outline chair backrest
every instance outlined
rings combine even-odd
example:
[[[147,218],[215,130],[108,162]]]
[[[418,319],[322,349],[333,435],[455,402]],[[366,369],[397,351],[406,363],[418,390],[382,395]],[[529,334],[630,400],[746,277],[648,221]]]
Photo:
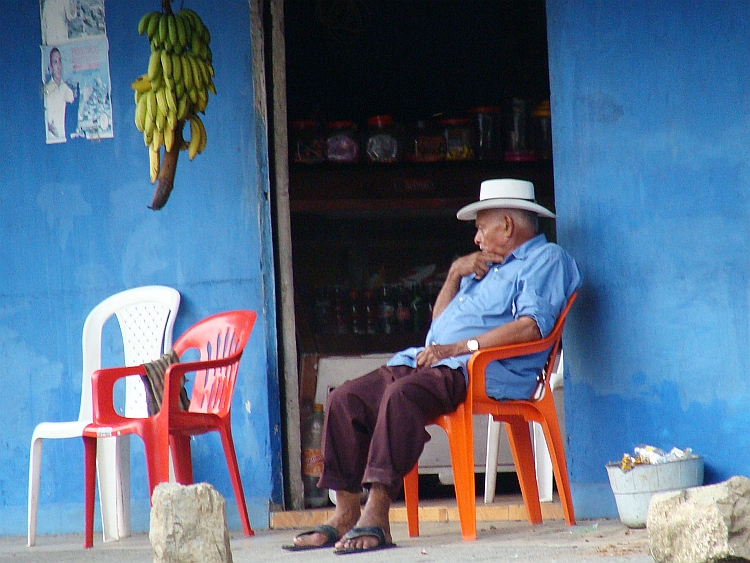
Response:
[[[189,411],[194,412],[213,413],[224,417],[230,412],[232,399],[241,355],[252,331],[257,315],[254,311],[240,310],[217,314],[198,322],[189,329],[175,342],[174,349],[181,358],[189,349],[199,350],[200,362],[220,360],[222,365],[195,371]]]
[[[92,420],[92,402],[91,375],[101,367],[102,332],[106,322],[115,314],[118,321],[122,337],[125,366],[131,366],[154,360],[172,347],[173,329],[180,302],[180,295],[177,290],[164,286],[144,286],[131,289],[112,295],[97,305],[89,314],[84,324],[82,340],[83,353],[82,393],[79,420]],[[126,391],[128,403],[125,416],[145,416],[146,402],[142,382],[137,378],[128,378]],[[133,401],[134,394],[138,395]]]
[[[545,386],[551,387],[551,378],[555,369],[555,365],[558,360],[561,353],[562,335],[568,311],[569,311],[577,296],[576,291],[569,299],[563,311],[560,315],[548,338],[553,342],[552,346],[541,375]]]
[[[549,388],[549,377],[553,370],[560,348],[565,320],[570,309],[577,296],[577,291],[571,296],[549,335],[539,340],[500,347],[496,353],[492,348],[477,352],[470,358],[468,368],[472,389],[473,402],[482,401],[496,401],[486,396],[485,377],[485,370],[490,361],[546,351],[550,351],[541,374],[543,378],[545,388]]]

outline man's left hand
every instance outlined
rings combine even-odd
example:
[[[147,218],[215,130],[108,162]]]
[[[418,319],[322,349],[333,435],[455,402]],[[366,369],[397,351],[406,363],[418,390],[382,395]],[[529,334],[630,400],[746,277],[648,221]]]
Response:
[[[433,344],[426,347],[418,353],[416,359],[417,367],[431,366],[444,359],[452,356],[457,355],[456,346],[455,344],[447,344],[443,345]]]

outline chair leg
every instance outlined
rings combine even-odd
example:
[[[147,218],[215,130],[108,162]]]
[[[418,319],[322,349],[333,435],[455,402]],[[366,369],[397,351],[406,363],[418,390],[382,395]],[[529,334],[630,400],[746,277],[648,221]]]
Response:
[[[539,496],[540,502],[551,502],[553,499],[553,473],[551,459],[542,427],[540,423],[532,422],[533,434],[533,444],[537,485],[539,490]]]
[[[85,453],[84,474],[85,484],[85,528],[84,547],[89,548],[93,547],[93,536],[96,482],[97,439],[84,436],[83,438]]]
[[[190,435],[171,434],[170,437],[170,449],[172,456],[172,465],[174,472],[175,480],[179,483],[185,485],[193,484],[193,473],[191,453]]]
[[[28,531],[27,546],[32,548],[35,544],[36,536],[38,504],[41,467],[43,438],[34,438],[31,443],[30,454],[29,479],[28,506]]]
[[[101,438],[97,446],[97,470],[102,521],[103,537],[105,542],[114,541],[130,536],[129,507],[129,436]]]
[[[485,483],[484,502],[487,504],[494,502],[496,491],[497,463],[498,459],[501,423],[494,420],[492,416],[488,414],[487,441],[485,471]]]
[[[229,471],[240,516],[243,527],[244,535],[253,537],[254,533],[250,524],[243,490],[235,451],[230,428],[223,428],[220,432]]]
[[[461,404],[455,413],[441,417],[440,424],[446,431],[448,435],[457,504],[462,532],[462,539],[467,540],[473,540],[477,539],[476,524],[476,495],[473,444],[473,427],[470,411],[467,416],[465,404]]]
[[[571,526],[576,524],[569,482],[565,455],[561,436],[557,425],[553,426],[547,422],[546,417],[542,426],[552,462],[553,469],[562,507],[567,525]]]
[[[542,523],[542,516],[537,487],[533,452],[529,428],[529,423],[522,418],[518,418],[509,421],[505,420],[507,434],[517,473],[527,513],[528,521],[532,524]]]
[[[118,440],[116,465],[117,469],[117,531],[119,539],[131,536],[130,506],[130,436],[120,436]]]
[[[170,462],[169,464],[170,456],[169,437],[167,433],[155,431],[152,433],[146,433],[143,438],[148,477],[149,485],[149,493],[150,501],[152,500],[155,487],[160,483],[169,482]]]
[[[419,537],[418,499],[418,463],[411,471],[404,476],[404,493],[407,516],[407,524],[409,537]]]

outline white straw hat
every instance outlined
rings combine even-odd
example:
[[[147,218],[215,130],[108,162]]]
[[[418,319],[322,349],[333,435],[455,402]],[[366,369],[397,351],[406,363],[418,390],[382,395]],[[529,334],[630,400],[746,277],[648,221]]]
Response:
[[[481,182],[480,193],[480,200],[462,208],[457,213],[457,219],[462,220],[475,220],[478,211],[486,209],[511,208],[532,211],[543,217],[555,218],[555,214],[535,202],[534,187],[533,182],[514,179],[493,179]]]

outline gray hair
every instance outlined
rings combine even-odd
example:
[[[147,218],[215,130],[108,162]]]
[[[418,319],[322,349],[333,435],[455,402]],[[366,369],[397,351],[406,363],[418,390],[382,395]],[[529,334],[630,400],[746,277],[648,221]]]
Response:
[[[535,212],[523,209],[508,208],[501,210],[505,213],[511,216],[514,222],[520,226],[521,228],[529,230],[532,234],[536,235],[539,230],[539,225],[538,216]]]

